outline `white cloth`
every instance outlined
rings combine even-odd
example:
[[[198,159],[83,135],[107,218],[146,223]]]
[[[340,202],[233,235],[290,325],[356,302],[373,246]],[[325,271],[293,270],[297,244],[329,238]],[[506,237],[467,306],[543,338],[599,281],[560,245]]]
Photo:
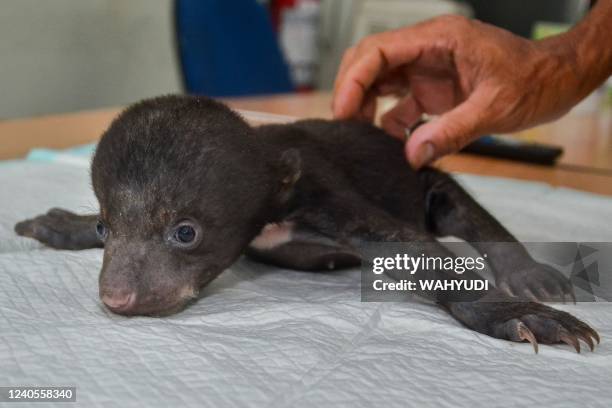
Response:
[[[89,186],[88,171],[81,166],[58,163],[14,162],[0,165],[0,386],[41,385],[77,386],[77,405],[92,407],[110,406],[261,407],[456,407],[460,406],[609,407],[612,400],[612,305],[604,303],[557,306],[589,322],[602,335],[602,344],[592,353],[577,354],[567,346],[541,346],[537,356],[530,345],[497,340],[466,329],[439,308],[423,303],[360,303],[358,269],[324,274],[281,270],[242,259],[209,286],[196,304],[179,314],[165,318],[127,318],[111,314],[99,305],[97,280],[102,250],[56,251],[13,234],[14,223],[57,206],[83,213],[96,212],[97,205]],[[475,196],[522,240],[612,241],[612,198],[553,188],[541,184],[463,175],[457,177]]]

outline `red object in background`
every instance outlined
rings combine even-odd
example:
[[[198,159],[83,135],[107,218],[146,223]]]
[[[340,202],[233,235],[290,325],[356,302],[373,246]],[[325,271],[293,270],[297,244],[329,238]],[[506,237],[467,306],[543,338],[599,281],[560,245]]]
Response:
[[[318,32],[320,4],[319,0],[273,0],[270,5],[271,20],[278,37],[280,46],[290,70],[292,81],[298,91],[308,91],[314,88],[318,66]]]
[[[296,0],[272,0],[270,4],[270,10],[271,18],[274,30],[278,33],[282,13],[283,9],[292,8],[295,6]]]

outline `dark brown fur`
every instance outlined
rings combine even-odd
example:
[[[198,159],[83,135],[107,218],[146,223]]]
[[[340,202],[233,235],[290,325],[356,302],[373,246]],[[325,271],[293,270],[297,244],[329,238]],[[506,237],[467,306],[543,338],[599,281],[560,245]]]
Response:
[[[571,286],[559,272],[533,261],[519,243],[507,254],[486,242],[516,242],[515,238],[447,175],[429,168],[416,173],[404,162],[402,144],[374,126],[359,122],[311,120],[252,128],[226,106],[203,97],[167,96],[144,101],[127,109],[102,136],[92,164],[93,187],[100,204],[99,216],[79,216],[59,209],[18,224],[15,231],[57,248],[77,249],[104,246],[104,259],[100,279],[100,296],[116,313],[158,315],[176,312],[194,298],[200,289],[227,268],[245,251],[258,259],[286,267],[309,270],[356,265],[364,257],[363,246],[367,241],[407,241],[407,250],[416,253],[439,236],[454,235],[474,243],[477,250],[488,253],[497,281],[517,295],[525,295],[530,288],[545,287],[552,296],[571,295]],[[427,294],[467,326],[490,336],[516,341],[567,342],[567,332],[573,339],[597,337],[596,332],[571,315],[534,302],[520,301],[493,288],[479,301],[458,302],[445,294]],[[293,241],[265,250],[248,246],[267,223],[292,223]],[[177,228],[188,224],[198,239],[188,246],[176,240]],[[468,273],[451,279],[475,279],[479,276]],[[442,246],[435,246],[436,253],[450,255]],[[434,271],[432,277],[446,277],[441,271]]]

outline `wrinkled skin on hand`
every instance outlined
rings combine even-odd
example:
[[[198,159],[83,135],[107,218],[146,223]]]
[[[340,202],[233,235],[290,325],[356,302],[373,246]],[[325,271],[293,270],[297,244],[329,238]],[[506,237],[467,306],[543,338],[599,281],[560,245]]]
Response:
[[[516,131],[558,118],[609,76],[612,69],[612,52],[606,51],[606,58],[595,59],[592,51],[583,51],[576,44],[590,38],[597,45],[596,36],[584,32],[588,22],[582,24],[571,33],[538,42],[527,40],[502,29],[477,21],[458,16],[443,16],[416,25],[367,37],[345,53],[336,79],[333,106],[335,116],[339,118],[355,117],[370,121],[374,118],[377,96],[396,95],[400,99],[395,107],[382,116],[381,125],[387,132],[401,139],[405,137],[405,129],[412,127],[424,113],[442,116],[416,129],[406,145],[406,157],[414,168],[418,168],[445,154],[458,151],[481,135],[489,133]],[[609,1],[601,7],[598,14],[612,14]],[[604,66],[601,74],[590,69],[591,65]]]

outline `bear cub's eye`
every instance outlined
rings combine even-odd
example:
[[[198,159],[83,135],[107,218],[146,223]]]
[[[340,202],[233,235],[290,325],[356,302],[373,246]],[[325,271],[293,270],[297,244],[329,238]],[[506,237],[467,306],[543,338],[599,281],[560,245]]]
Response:
[[[197,221],[190,219],[185,219],[174,225],[167,233],[166,238],[169,243],[182,249],[192,249],[197,247],[202,240],[202,229]]]
[[[102,240],[106,239],[107,235],[108,235],[108,231],[105,225],[100,221],[98,221],[96,225],[96,232],[98,237]]]
[[[175,235],[175,239],[181,243],[187,244],[193,242],[196,237],[196,231],[192,226],[188,225],[182,225],[177,228]]]

